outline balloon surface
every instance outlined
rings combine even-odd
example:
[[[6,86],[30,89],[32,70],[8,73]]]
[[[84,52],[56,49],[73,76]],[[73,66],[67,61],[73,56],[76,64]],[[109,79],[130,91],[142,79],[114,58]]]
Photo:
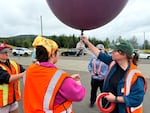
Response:
[[[94,29],[106,24],[116,17],[119,14],[126,4],[128,0],[90,0],[47,0],[47,2],[52,11],[58,19],[64,23],[65,24],[73,28],[83,30],[87,30]]]

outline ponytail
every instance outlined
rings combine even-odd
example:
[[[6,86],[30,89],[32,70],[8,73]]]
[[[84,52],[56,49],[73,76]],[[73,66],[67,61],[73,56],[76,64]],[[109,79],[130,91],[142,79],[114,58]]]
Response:
[[[137,65],[137,64],[139,57],[138,53],[137,52],[133,52],[132,58],[133,64]]]

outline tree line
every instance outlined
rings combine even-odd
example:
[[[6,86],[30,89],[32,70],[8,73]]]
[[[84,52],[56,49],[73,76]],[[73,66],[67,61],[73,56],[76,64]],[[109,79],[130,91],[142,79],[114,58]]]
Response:
[[[0,38],[0,42],[6,41],[7,43],[8,44],[13,46],[20,47],[32,48],[32,44],[37,35],[17,35],[19,36],[6,37],[2,37]],[[52,35],[54,36],[43,36],[46,37],[55,41],[56,41],[59,46],[59,48],[75,48],[77,43],[78,41],[79,43],[80,37],[76,37],[75,35],[68,36],[64,35],[59,35],[61,36]],[[99,44],[100,43],[104,45],[106,49],[107,48],[108,49],[111,45],[112,44],[119,42],[122,40],[126,40],[126,39],[120,36],[116,38],[116,40],[109,41],[111,40],[108,37],[104,40],[100,40],[95,37],[92,37],[88,39],[95,45]],[[139,46],[138,41],[137,43],[137,39],[134,35],[133,37],[127,40],[128,41],[132,44],[135,49],[150,49],[150,42],[147,40],[145,40],[143,45]]]

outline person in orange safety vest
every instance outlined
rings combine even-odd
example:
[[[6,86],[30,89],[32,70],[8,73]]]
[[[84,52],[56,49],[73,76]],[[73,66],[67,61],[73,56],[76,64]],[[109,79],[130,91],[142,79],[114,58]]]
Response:
[[[18,113],[18,102],[21,98],[20,86],[20,82],[19,79],[23,77],[25,69],[20,65],[16,62],[8,58],[8,53],[11,48],[11,47],[6,44],[6,42],[3,42],[0,46],[0,113]]]
[[[85,88],[81,85],[80,78],[79,74],[73,74],[72,76],[62,70],[58,69],[55,65],[58,59],[59,55],[58,47],[57,43],[50,39],[41,36],[37,36],[34,41],[33,45],[36,49],[36,62],[30,65],[27,70],[26,75],[25,77],[24,75],[24,91],[23,104],[24,112],[27,113],[74,113],[72,106],[72,102],[75,101],[77,102],[82,100],[84,98],[85,94]]]
[[[116,106],[114,110],[110,113],[142,113],[142,106],[147,87],[147,84],[145,76],[138,70],[137,65],[138,57],[137,53],[134,53],[133,55],[133,48],[131,44],[128,41],[122,40],[119,42],[111,46],[111,49],[113,49],[112,54],[113,55],[110,55],[103,53],[96,48],[87,38],[83,36],[82,38],[83,42],[87,44],[90,49],[97,57],[99,59],[109,65],[109,68],[106,76],[105,77],[102,91],[108,93],[108,95],[106,95],[102,102],[103,106],[108,107],[105,105],[110,105],[106,103],[113,102],[115,102]]]

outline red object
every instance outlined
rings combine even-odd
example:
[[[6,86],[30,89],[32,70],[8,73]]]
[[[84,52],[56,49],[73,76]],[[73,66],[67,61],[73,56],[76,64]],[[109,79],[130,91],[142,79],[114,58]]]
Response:
[[[126,4],[128,0],[90,0],[47,0],[47,2],[52,11],[59,20],[65,24],[73,28],[83,30],[87,30],[94,29],[106,24],[116,17],[119,14]]]
[[[12,48],[8,45],[7,45],[5,41],[2,43],[1,42],[0,49],[1,50],[2,50],[6,48]]]
[[[97,101],[96,99],[97,106],[100,111],[104,113],[109,113],[113,111],[116,105],[114,102],[111,102],[108,108],[103,108],[101,102],[104,97],[110,94],[107,93],[102,93],[97,96]]]

